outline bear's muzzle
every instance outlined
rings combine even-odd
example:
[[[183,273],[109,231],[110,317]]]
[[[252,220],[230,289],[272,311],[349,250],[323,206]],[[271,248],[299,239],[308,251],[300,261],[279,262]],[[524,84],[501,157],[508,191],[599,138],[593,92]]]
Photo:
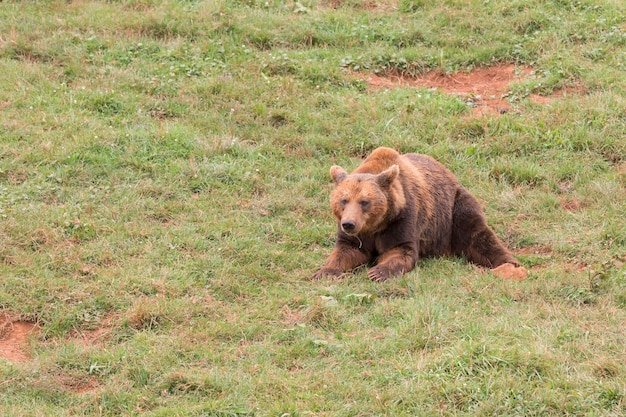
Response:
[[[354,221],[350,220],[346,220],[341,222],[341,227],[344,232],[350,235],[354,233],[356,228],[356,224]]]

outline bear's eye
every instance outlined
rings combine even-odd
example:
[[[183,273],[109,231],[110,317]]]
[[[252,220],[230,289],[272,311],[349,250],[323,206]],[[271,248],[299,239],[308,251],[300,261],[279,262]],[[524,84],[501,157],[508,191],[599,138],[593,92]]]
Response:
[[[364,200],[363,200],[359,202],[359,203],[362,209],[366,209],[369,208],[370,204],[370,201]]]
[[[341,205],[343,206],[347,205],[348,201],[347,199],[341,199],[340,202]]]

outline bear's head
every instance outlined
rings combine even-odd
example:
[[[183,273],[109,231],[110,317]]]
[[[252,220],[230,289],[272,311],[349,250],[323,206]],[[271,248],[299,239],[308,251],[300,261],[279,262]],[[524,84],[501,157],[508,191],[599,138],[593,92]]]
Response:
[[[340,227],[347,235],[354,236],[377,232],[385,220],[391,203],[388,199],[393,198],[392,186],[399,174],[399,165],[393,165],[379,174],[359,173],[350,175],[342,168],[338,166],[331,167],[330,173],[335,183],[335,187],[330,197],[333,214],[337,217]]]

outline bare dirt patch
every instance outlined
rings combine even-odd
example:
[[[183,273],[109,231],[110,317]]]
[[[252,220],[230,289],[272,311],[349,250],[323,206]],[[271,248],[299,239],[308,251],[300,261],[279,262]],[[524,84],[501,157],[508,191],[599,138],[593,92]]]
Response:
[[[522,267],[517,267],[509,263],[505,263],[491,270],[493,274],[502,279],[508,280],[521,281],[525,279],[529,275],[526,269]]]
[[[78,377],[66,376],[59,376],[56,380],[58,384],[66,390],[81,394],[82,393],[87,393],[92,392],[98,389],[100,385],[96,378],[91,376],[82,376]]]
[[[447,94],[456,95],[462,98],[472,109],[472,115],[478,117],[488,114],[503,114],[514,110],[507,99],[510,92],[510,85],[515,82],[520,82],[532,75],[533,69],[529,67],[521,67],[511,64],[501,64],[488,67],[480,67],[469,72],[447,73],[440,71],[432,71],[420,76],[412,77],[401,75],[383,75],[357,73],[353,74],[367,83],[369,88],[374,89],[405,87],[432,88],[444,91]],[[562,89],[548,96],[531,95],[531,99],[539,104],[545,105],[553,100],[566,94]]]
[[[8,313],[2,312],[0,315],[0,357],[10,362],[24,362],[31,358],[28,349],[28,338],[32,335],[38,332],[39,328],[36,323],[20,320]]]

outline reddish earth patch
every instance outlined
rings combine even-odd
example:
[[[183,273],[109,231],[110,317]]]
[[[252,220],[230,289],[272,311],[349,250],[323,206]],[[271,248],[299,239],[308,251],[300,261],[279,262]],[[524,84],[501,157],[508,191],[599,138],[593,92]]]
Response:
[[[98,389],[100,385],[96,378],[90,376],[86,377],[79,377],[61,376],[57,378],[58,384],[67,390],[77,393],[88,393]]]
[[[520,67],[510,64],[502,64],[489,67],[479,67],[470,72],[462,72],[451,74],[440,71],[433,71],[417,77],[408,77],[400,75],[384,75],[353,73],[356,77],[365,80],[371,89],[392,88],[409,86],[423,88],[434,88],[442,90],[446,93],[462,97],[473,108],[472,116],[481,116],[487,114],[503,114],[513,110],[507,99],[510,90],[509,85],[514,82],[519,82],[532,75],[533,69],[528,67]],[[565,95],[566,91],[560,90],[549,96],[530,95],[532,99],[540,104],[547,104],[555,98]]]
[[[505,263],[496,268],[491,270],[493,274],[502,279],[518,281],[524,280],[528,275],[528,273],[526,269],[522,267],[517,267],[509,263]]]
[[[28,339],[40,331],[39,324],[21,320],[11,313],[5,312],[0,312],[0,358],[13,363],[31,361],[31,356],[29,352]],[[62,375],[55,379],[60,386],[67,390],[79,393],[87,393],[98,389],[100,385],[96,378],[91,376],[74,376]],[[81,334],[80,340],[82,344],[89,345],[102,343],[102,339],[107,337],[110,332],[108,329],[103,328],[97,330],[91,331]]]
[[[31,358],[28,352],[28,338],[39,330],[38,324],[17,319],[8,313],[4,312],[0,314],[0,357],[10,362],[22,362]]]

